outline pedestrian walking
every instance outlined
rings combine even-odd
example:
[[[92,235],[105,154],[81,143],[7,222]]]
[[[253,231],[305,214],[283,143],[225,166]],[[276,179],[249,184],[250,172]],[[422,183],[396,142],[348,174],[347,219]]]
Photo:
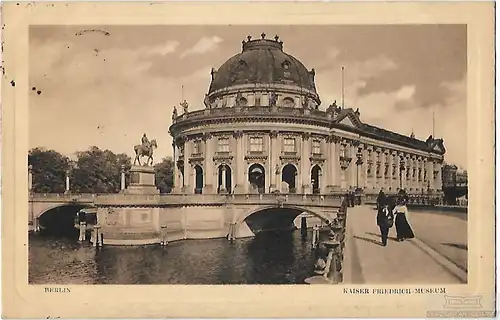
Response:
[[[377,210],[379,210],[384,206],[382,205],[387,204],[387,199],[384,193],[381,189],[378,195],[377,200]]]
[[[377,224],[379,227],[381,235],[382,246],[386,246],[387,244],[388,234],[391,227],[393,226],[394,222],[394,216],[392,212],[389,208],[388,204],[384,201],[379,203],[379,207],[377,215]]]
[[[395,223],[397,235],[397,241],[403,241],[406,239],[411,239],[415,237],[412,229],[408,221],[408,209],[406,205],[408,200],[404,197],[400,197],[396,206],[393,211],[393,213],[395,216]]]

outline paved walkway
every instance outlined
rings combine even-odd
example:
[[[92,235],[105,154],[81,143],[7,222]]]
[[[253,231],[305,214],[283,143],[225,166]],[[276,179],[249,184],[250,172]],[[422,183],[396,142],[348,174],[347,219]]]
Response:
[[[423,230],[424,219],[420,216],[415,218],[410,210],[409,218],[417,238],[400,242],[395,241],[396,233],[395,227],[390,229],[387,247],[381,245],[378,226],[376,224],[376,212],[374,206],[359,206],[352,208],[348,208],[347,226],[348,230],[348,239],[351,243],[346,245],[349,249],[349,260],[350,275],[346,282],[358,284],[431,284],[435,285],[444,284],[458,284],[466,281],[466,272],[457,266],[456,262],[447,257],[421,240],[419,232]],[[437,224],[440,228],[432,231],[441,231],[444,226],[443,221],[450,223],[467,223],[459,219],[447,216],[441,217],[437,214],[432,214],[432,222],[429,218],[430,214],[426,214],[428,221],[436,226],[436,220],[441,222]],[[430,229],[421,234],[430,239]],[[444,241],[445,234],[441,233],[437,242]],[[457,241],[455,236],[447,242]],[[412,220],[419,221],[413,225]],[[455,228],[449,224],[448,229]],[[443,220],[452,218],[456,220]]]

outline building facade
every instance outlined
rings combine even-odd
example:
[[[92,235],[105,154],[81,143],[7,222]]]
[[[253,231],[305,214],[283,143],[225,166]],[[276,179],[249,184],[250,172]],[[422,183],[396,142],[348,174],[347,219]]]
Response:
[[[249,36],[242,44],[242,51],[225,62],[218,70],[211,69],[212,78],[208,93],[204,98],[205,109],[190,112],[188,103],[183,100],[179,114],[175,108],[170,129],[173,138],[174,170],[174,193],[200,193],[205,194],[228,193],[246,194],[251,193],[274,193],[325,194],[357,189],[369,193],[377,193],[381,189],[389,193],[404,189],[409,193],[439,192],[442,184],[442,166],[445,150],[442,139],[436,139],[431,136],[425,141],[392,132],[361,122],[359,110],[341,107],[335,102],[321,110],[321,100],[316,90],[314,69],[309,70],[297,59],[283,51],[283,43],[277,35],[274,39],[267,39],[263,33],[260,38],[254,40]]]

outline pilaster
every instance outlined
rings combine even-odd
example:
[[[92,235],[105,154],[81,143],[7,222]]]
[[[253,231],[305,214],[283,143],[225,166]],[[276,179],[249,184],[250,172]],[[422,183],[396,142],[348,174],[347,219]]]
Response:
[[[301,141],[301,174],[302,194],[309,194],[313,191],[311,189],[310,172],[310,164],[309,160],[310,150],[310,133],[303,133]]]
[[[243,138],[243,131],[240,130],[233,133],[233,135],[236,141],[236,149],[235,172],[235,186],[234,193],[241,194],[245,192],[244,184],[245,182],[245,177],[243,173],[244,171],[244,166],[243,159],[244,161]]]
[[[193,180],[192,173],[193,175],[193,169],[192,169],[190,164],[189,163],[189,159],[191,156],[191,142],[190,140],[187,136],[184,140],[184,170],[183,189],[184,193],[189,194],[193,194],[194,192],[193,186],[191,185]]]
[[[204,181],[205,185],[203,191],[204,194],[212,194],[216,193],[216,188],[213,187],[219,182],[214,180],[214,165],[212,160],[213,158],[213,141],[211,133],[206,133],[203,135],[204,147],[204,175],[205,173]]]
[[[273,130],[269,134],[269,145],[268,143],[269,151],[268,160],[270,165],[269,166],[269,183],[266,176],[266,190],[269,190],[269,192],[272,192],[279,188],[280,182],[278,178],[279,177],[276,173],[276,165],[278,164],[277,157],[281,149],[278,145],[279,145],[278,136],[278,132]]]
[[[340,184],[337,178],[339,174],[338,167],[339,160],[337,154],[337,145],[339,138],[333,135],[329,135],[326,139],[327,159],[326,158],[327,178],[327,192],[331,193],[340,190]]]

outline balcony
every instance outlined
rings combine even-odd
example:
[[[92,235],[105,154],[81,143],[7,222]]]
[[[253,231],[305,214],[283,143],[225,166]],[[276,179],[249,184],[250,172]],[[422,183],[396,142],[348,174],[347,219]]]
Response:
[[[280,159],[287,160],[296,160],[296,161],[300,160],[300,157],[298,156],[296,151],[282,151],[281,154]]]
[[[199,152],[201,153],[193,153],[191,154],[190,161],[204,160],[204,156],[203,153]]]
[[[246,155],[245,156],[245,160],[254,161],[263,161],[267,160],[268,157],[266,153],[263,152],[265,151],[248,151]]]
[[[310,159],[312,161],[324,161],[326,160],[325,156],[321,153],[312,153]]]

